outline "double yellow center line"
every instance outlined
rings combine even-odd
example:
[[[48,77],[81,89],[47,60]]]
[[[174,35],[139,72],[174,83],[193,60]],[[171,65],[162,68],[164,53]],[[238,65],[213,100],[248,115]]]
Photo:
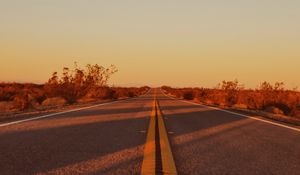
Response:
[[[167,134],[163,118],[156,98],[155,96],[152,106],[152,110],[151,114],[149,127],[148,129],[146,142],[144,150],[144,156],[141,173],[142,175],[171,174],[177,174],[176,168]]]

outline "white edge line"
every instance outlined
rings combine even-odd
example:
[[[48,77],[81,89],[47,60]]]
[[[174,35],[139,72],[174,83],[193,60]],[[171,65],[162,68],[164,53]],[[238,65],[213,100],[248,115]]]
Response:
[[[125,101],[134,99],[139,98],[137,97],[133,98],[129,98],[124,100],[120,100],[104,103],[99,104],[85,107],[73,109],[65,111],[54,113],[49,114],[36,117],[20,120],[6,123],[0,124],[0,127],[3,127],[15,124],[17,124],[30,121],[46,118],[62,114],[70,113],[71,112],[75,112],[79,111],[96,107],[103,106],[120,102],[124,102]],[[140,96],[139,97],[146,95],[151,91],[149,90],[144,94]]]
[[[300,129],[298,128],[293,127],[278,123],[262,119],[254,117],[251,116],[238,113],[226,110],[215,107],[213,107],[201,104],[196,103],[183,100],[178,99],[173,97],[171,97],[165,94],[162,90],[163,89],[160,89],[164,96],[168,97],[168,98],[184,102],[185,103],[187,103],[195,105],[202,106],[204,107],[213,109],[221,111],[232,114],[248,118],[259,121],[270,124],[281,127],[293,130],[299,132],[300,132]]]

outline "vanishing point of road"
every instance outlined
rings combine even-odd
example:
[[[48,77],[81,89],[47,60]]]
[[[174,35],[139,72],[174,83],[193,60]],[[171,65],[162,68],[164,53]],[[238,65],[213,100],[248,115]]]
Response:
[[[243,115],[218,109],[179,100],[164,95],[160,89],[152,89],[146,94],[135,98],[97,105],[85,108],[37,117],[26,120],[0,124],[0,175],[29,174],[134,174],[276,174],[300,175],[300,129],[297,127],[271,121],[257,117]]]

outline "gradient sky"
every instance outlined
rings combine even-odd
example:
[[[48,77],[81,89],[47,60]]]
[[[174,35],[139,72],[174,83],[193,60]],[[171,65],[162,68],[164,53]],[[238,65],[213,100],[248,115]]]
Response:
[[[0,81],[13,81],[41,83],[46,81],[53,71],[60,71],[63,66],[72,66],[75,60],[82,66],[88,63],[106,66],[114,63],[120,71],[111,78],[110,84],[127,86],[134,85],[144,85],[159,86],[164,84],[178,87],[187,86],[199,86],[212,87],[222,80],[232,80],[236,78],[248,87],[254,87],[264,80],[272,82],[279,81],[284,81],[287,87],[292,88],[300,85],[300,0],[176,0],[102,0],[0,0]]]

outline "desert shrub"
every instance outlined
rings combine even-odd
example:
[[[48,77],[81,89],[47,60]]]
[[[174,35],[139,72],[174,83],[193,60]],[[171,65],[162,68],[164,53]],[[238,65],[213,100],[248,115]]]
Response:
[[[225,94],[225,103],[227,106],[231,106],[237,103],[238,102],[238,98],[239,92],[242,88],[241,84],[240,86],[238,80],[233,80],[235,81],[223,81],[221,87],[222,91],[223,90]]]
[[[204,88],[195,88],[194,91],[194,97],[200,101],[202,101],[202,100],[207,98],[208,96],[207,90]]]
[[[137,94],[131,91],[130,91],[127,93],[128,97],[133,97],[137,96]]]
[[[116,93],[115,94],[115,98],[122,98],[130,96],[129,95],[129,90],[127,88],[123,88],[117,87],[119,88],[114,87],[116,88],[112,88],[114,89]],[[131,97],[133,95],[132,91],[131,93]]]
[[[144,86],[142,87],[138,87],[140,88],[134,87],[130,87],[126,88],[122,87],[115,87],[111,88],[115,91],[115,98],[133,97],[135,97],[143,94],[147,92],[150,88],[151,87]]]
[[[48,98],[55,97],[62,97],[67,100],[67,102],[71,104],[75,102],[82,97],[89,96],[97,98],[109,98],[113,95],[113,91],[108,89],[108,87],[105,87],[109,78],[113,74],[117,71],[116,67],[112,65],[110,67],[106,68],[97,64],[94,65],[88,64],[85,69],[79,68],[75,62],[75,68],[71,70],[67,67],[63,68],[63,72],[60,78],[55,71],[52,76],[45,85],[44,89]]]
[[[0,83],[0,101],[12,102],[14,105],[16,109],[20,109],[21,110],[29,108],[33,108],[45,98],[43,91],[43,85],[39,85],[26,83],[21,84],[19,83]]]
[[[266,108],[265,111],[270,113],[277,114],[284,114],[284,112],[279,108],[272,106],[270,106]]]
[[[14,98],[14,100],[13,101],[16,107],[17,108],[22,110],[27,109],[32,107],[32,106],[27,94],[17,94]]]
[[[51,77],[45,85],[44,88],[45,93],[47,97],[47,98],[51,98],[54,97],[59,96],[60,92],[60,89],[59,78],[57,74],[57,72],[54,72]]]
[[[261,97],[259,93],[253,90],[242,90],[244,91],[240,91],[238,96],[238,100],[237,104],[244,104],[246,105],[248,109],[262,109],[262,108],[261,104],[263,99]]]
[[[100,87],[98,88],[97,89],[96,98],[105,99],[113,99],[114,97],[115,91],[112,89],[108,87]]]
[[[0,112],[7,112],[13,110],[15,107],[14,103],[12,102],[14,101],[0,101]]]
[[[264,110],[272,108],[275,108],[281,111],[286,115],[295,116],[299,116],[300,106],[300,93],[295,90],[286,90],[284,87],[284,83],[280,82],[277,82],[273,85],[267,82],[262,82],[258,88],[254,90],[252,89],[246,89],[236,80],[232,81],[224,81],[215,88],[172,88],[168,86],[162,86],[162,89],[168,94],[170,94],[179,98],[183,98],[189,100],[191,99],[190,95],[193,93],[195,98],[204,103],[211,105],[229,106],[233,107],[242,108],[246,108],[256,110]],[[187,91],[188,97],[184,97]]]
[[[66,100],[69,104],[76,102],[80,98],[86,95],[90,91],[99,87],[105,86],[107,82],[111,75],[117,71],[114,65],[107,68],[105,68],[96,64],[92,65],[88,64],[85,70],[78,68],[76,64],[74,69],[64,68],[63,72],[61,77],[58,76],[57,72],[54,72],[48,82],[43,85],[32,84],[28,83],[0,83],[0,101],[5,101],[14,103],[15,108],[22,110],[36,107],[47,99],[55,97],[60,97]],[[106,98],[109,98],[113,95],[102,95],[108,90],[100,90],[98,96]]]
[[[194,92],[191,90],[185,90],[183,93],[183,98],[186,100],[193,100],[194,98]]]
[[[49,98],[45,99],[42,103],[42,106],[62,106],[66,104],[67,102],[64,98],[60,97],[51,97],[53,98]]]
[[[36,108],[41,105],[46,106],[59,106],[67,103],[71,104],[79,101],[77,100],[86,101],[94,101],[98,99],[112,99],[120,97],[118,96],[128,97],[132,97],[140,95],[146,92],[150,88],[146,86],[138,88],[133,87],[131,88],[112,88],[107,86],[107,83],[111,75],[118,71],[114,65],[107,68],[96,64],[94,65],[89,64],[83,69],[79,68],[75,62],[75,67],[72,69],[66,67],[64,68],[61,76],[59,76],[57,72],[54,72],[47,82],[41,85],[28,83],[0,83],[0,102],[3,109],[7,110],[13,107],[17,110],[22,110],[32,108]]]

